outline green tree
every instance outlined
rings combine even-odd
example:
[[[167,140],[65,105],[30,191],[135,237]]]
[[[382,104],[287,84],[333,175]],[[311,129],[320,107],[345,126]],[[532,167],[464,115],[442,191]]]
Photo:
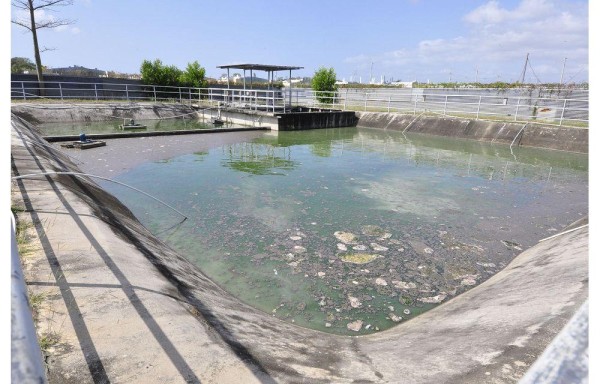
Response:
[[[188,63],[185,71],[181,73],[180,79],[180,83],[185,86],[200,88],[206,86],[205,75],[205,68],[201,67],[197,60],[192,63]]]
[[[143,83],[148,84],[158,84],[161,80],[161,72],[162,64],[161,60],[157,59],[153,62],[148,60],[144,60],[141,65],[140,72]]]
[[[143,60],[140,70],[143,83],[147,84],[167,86],[178,86],[182,71],[173,65],[169,66],[163,65],[161,59],[157,59],[152,62],[148,60]]]
[[[21,57],[15,57],[11,58],[11,73],[23,73],[26,71],[34,71],[36,70],[36,66],[30,59]]]
[[[336,92],[338,88],[335,83],[336,81],[336,74],[333,68],[328,69],[324,67],[320,67],[315,73],[312,80],[312,88],[315,92],[315,96],[320,103],[324,103],[329,104],[333,103],[334,97]]]

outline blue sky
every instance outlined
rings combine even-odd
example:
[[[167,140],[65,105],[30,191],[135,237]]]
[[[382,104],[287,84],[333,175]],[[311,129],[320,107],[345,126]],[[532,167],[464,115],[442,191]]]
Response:
[[[218,77],[222,72],[216,65],[236,63],[256,63],[304,66],[293,75],[311,76],[320,66],[334,67],[339,79],[368,81],[372,69],[373,77],[407,81],[483,81],[518,81],[528,52],[531,60],[526,77],[527,82],[559,82],[565,57],[564,81],[580,82],[588,80],[588,2],[552,0],[433,0],[327,1],[306,0],[300,2],[255,0],[155,1],[75,0],[72,6],[56,8],[56,12],[39,14],[38,18],[58,17],[77,20],[71,26],[55,30],[42,30],[39,37],[41,46],[56,48],[42,54],[43,63],[49,67],[82,66],[137,74],[142,60],[160,58],[164,64],[185,68],[187,63],[196,60],[207,69],[207,76]],[[12,25],[11,30],[11,57],[17,56],[33,58],[31,36],[22,28]],[[13,7],[12,18],[20,16]]]

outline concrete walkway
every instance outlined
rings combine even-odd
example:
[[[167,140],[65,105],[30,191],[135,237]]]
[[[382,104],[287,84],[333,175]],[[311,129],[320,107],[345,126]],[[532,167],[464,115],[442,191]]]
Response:
[[[382,333],[358,337],[345,337],[326,334],[285,323],[238,301],[209,280],[190,263],[154,238],[121,205],[89,181],[67,176],[57,176],[13,181],[13,204],[25,208],[18,218],[35,224],[30,233],[37,249],[24,255],[26,280],[32,293],[43,295],[39,316],[39,334],[53,340],[48,361],[50,383],[253,383],[349,382],[406,383],[506,383],[517,382],[588,296],[588,230],[584,228],[545,241],[524,252],[502,271],[479,286],[412,320]],[[31,145],[41,139],[17,121],[12,130],[12,170],[15,175],[66,169],[77,170],[68,158],[41,145]]]

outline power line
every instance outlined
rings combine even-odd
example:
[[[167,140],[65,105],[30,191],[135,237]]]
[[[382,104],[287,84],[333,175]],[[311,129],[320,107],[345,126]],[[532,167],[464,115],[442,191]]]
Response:
[[[542,83],[538,77],[533,69],[533,66],[532,68],[531,63],[529,59],[528,61],[529,67],[531,70],[538,83],[540,84]]]

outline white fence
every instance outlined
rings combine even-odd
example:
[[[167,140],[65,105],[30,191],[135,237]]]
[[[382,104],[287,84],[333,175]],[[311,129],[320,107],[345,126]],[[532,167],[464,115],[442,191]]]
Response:
[[[412,114],[435,114],[480,119],[489,119],[507,121],[536,121],[548,124],[588,127],[589,122],[589,102],[587,92],[581,90],[577,93],[565,92],[541,96],[525,89],[510,93],[500,90],[472,89],[361,89],[342,89],[336,92],[316,92],[310,89],[299,88],[291,89],[244,89],[172,87],[139,84],[46,82],[43,91],[35,81],[11,81],[11,96],[13,100],[33,100],[42,98],[55,100],[126,101],[130,102],[141,101],[216,104],[229,107],[276,112],[289,111],[296,107],[324,109],[328,108],[346,110]]]
[[[562,125],[587,126],[589,119],[589,102],[587,98],[533,97],[531,96],[508,96],[504,94],[455,94],[450,90],[445,94],[435,90],[429,91],[425,89],[414,89],[409,92],[382,92],[377,90],[355,89],[343,89],[337,92],[317,92],[306,89],[293,90],[293,100],[296,105],[311,107],[329,107],[335,109],[363,111],[412,114],[416,115],[425,113],[481,119],[487,119],[507,121],[538,121],[551,124]]]

